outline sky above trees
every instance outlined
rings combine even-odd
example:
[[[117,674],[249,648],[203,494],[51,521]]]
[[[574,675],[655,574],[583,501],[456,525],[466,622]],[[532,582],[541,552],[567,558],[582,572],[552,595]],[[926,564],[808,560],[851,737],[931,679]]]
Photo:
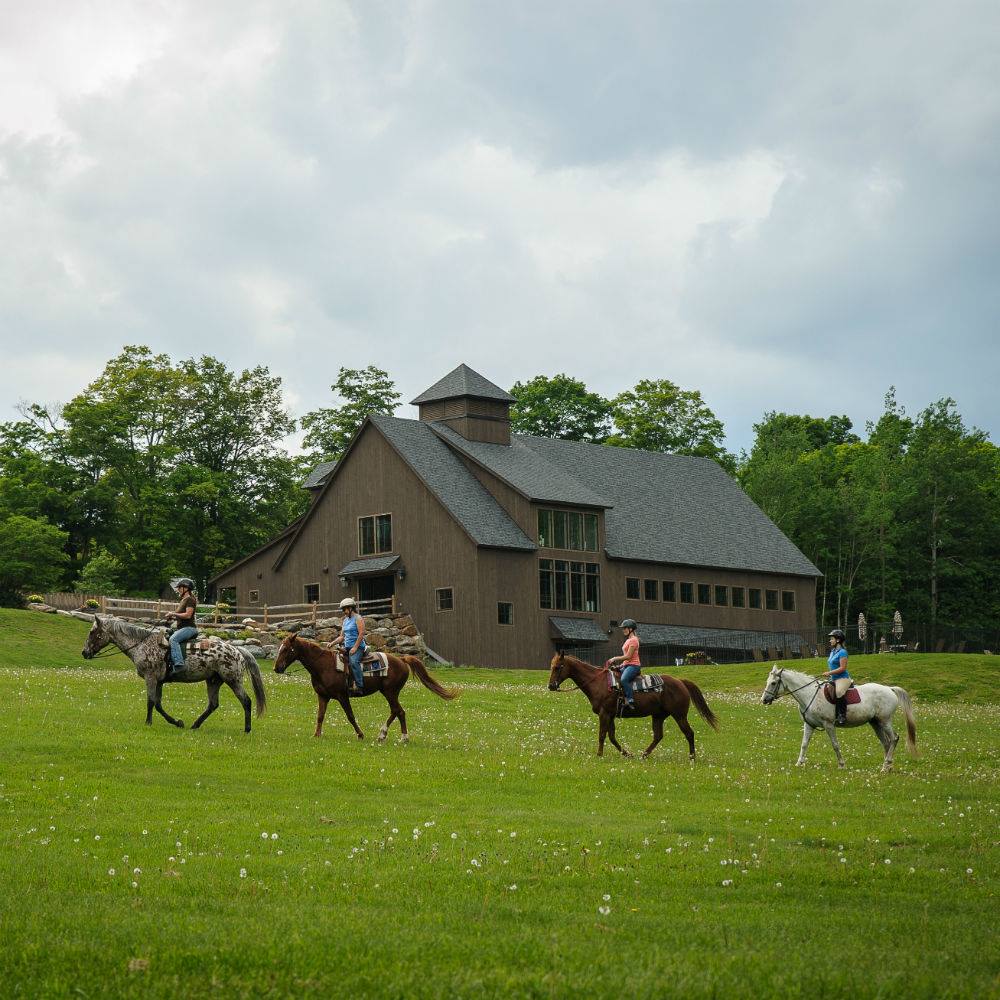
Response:
[[[463,360],[501,386],[566,371],[609,399],[647,376],[697,390],[724,424],[730,452],[750,447],[763,412],[848,414],[857,428],[877,418],[888,386],[913,413],[932,399],[952,396],[969,424],[1000,435],[993,383],[1000,361],[995,331],[1000,200],[1000,8],[991,2],[804,5],[619,3],[234,3],[147,5],[41,0],[7,7],[0,42],[0,232],[13,252],[0,255],[0,419],[14,419],[18,399],[66,402],[127,344],[142,343],[180,358],[211,354],[237,370],[263,364],[281,378],[287,406],[298,414],[323,406],[338,368],[374,365],[393,372],[405,401]]]

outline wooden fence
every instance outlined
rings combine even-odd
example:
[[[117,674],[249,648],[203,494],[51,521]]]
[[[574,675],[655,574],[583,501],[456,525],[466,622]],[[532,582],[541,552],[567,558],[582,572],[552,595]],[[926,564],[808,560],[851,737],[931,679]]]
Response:
[[[197,617],[201,624],[215,624],[234,621],[241,623],[248,619],[265,626],[284,621],[304,621],[314,624],[319,620],[341,614],[339,604],[315,602],[274,606],[262,605],[234,606],[203,604],[199,605]],[[177,606],[177,601],[151,600],[105,597],[98,597],[101,613],[136,619],[160,620]],[[387,615],[397,612],[396,599],[392,598],[358,602],[358,610],[363,615]]]

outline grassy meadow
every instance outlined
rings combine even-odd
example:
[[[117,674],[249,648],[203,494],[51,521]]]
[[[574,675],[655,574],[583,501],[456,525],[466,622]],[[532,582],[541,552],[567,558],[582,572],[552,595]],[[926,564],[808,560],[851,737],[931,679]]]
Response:
[[[852,658],[852,674],[907,687],[916,702],[919,757],[897,750],[895,774],[878,774],[883,750],[867,728],[840,736],[848,767],[839,771],[825,735],[814,737],[807,768],[794,768],[802,727],[792,701],[762,707],[763,665],[674,669],[700,684],[723,726],[716,734],[691,712],[700,759],[689,765],[684,740],[672,722],[652,759],[596,758],[596,722],[580,692],[549,693],[544,672],[437,668],[436,677],[464,688],[461,699],[445,704],[411,680],[402,693],[412,741],[374,741],[388,710],[379,694],[354,705],[367,740],[358,744],[336,705],[330,707],[323,740],[314,740],[315,697],[303,673],[265,676],[270,706],[248,736],[230,691],[201,731],[175,730],[158,717],[146,728],[144,687],[121,655],[88,663],[79,658],[87,624],[61,617],[2,610],[0,639],[0,995],[29,997],[380,996],[406,998],[623,996],[630,997],[981,997],[1000,994],[997,923],[1000,743],[997,657],[933,655]],[[204,685],[167,687],[164,703],[189,725],[204,707]],[[619,737],[634,751],[649,743],[649,720],[622,722]]]

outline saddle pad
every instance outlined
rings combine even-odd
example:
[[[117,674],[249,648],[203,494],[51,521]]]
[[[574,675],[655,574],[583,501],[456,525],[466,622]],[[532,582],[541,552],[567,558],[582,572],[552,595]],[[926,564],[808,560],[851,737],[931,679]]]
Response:
[[[850,705],[860,703],[861,699],[860,692],[853,684],[846,693],[846,704]],[[835,704],[836,700],[834,693],[834,684],[824,684],[824,693],[827,701],[832,704]]]
[[[386,654],[382,652],[376,652],[365,657],[362,661],[362,670],[364,675],[380,676],[388,673],[388,660]]]
[[[639,693],[662,690],[663,685],[663,679],[661,675],[640,674],[632,683],[634,693]],[[609,690],[621,689],[620,673],[612,669],[608,669],[608,684]]]

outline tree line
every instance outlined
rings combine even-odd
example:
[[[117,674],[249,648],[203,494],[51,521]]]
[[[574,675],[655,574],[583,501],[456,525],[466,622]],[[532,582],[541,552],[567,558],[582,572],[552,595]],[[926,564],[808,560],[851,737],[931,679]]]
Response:
[[[261,366],[238,372],[211,356],[179,360],[133,345],[108,362],[100,376],[65,405],[21,404],[20,419],[0,424],[0,602],[18,603],[27,589],[75,589],[105,593],[158,594],[172,575],[191,575],[199,584],[259,546],[306,510],[311,496],[300,485],[317,462],[338,460],[368,414],[393,414],[402,399],[390,374],[375,366],[340,370],[331,388],[333,403],[295,418],[284,409],[280,379]],[[535,377],[511,386],[513,432],[704,457],[718,461],[824,574],[817,602],[821,625],[847,623],[863,609],[871,620],[884,620],[900,607],[924,620],[971,625],[994,624],[999,607],[996,581],[1000,552],[1000,456],[985,434],[965,427],[952,399],[941,400],[910,418],[889,392],[882,417],[858,437],[848,417],[766,413],[757,425],[752,451],[735,456],[724,449],[724,427],[697,390],[681,388],[666,379],[645,379],[607,399],[568,374]],[[293,454],[283,443],[297,427],[304,432],[302,453]]]

